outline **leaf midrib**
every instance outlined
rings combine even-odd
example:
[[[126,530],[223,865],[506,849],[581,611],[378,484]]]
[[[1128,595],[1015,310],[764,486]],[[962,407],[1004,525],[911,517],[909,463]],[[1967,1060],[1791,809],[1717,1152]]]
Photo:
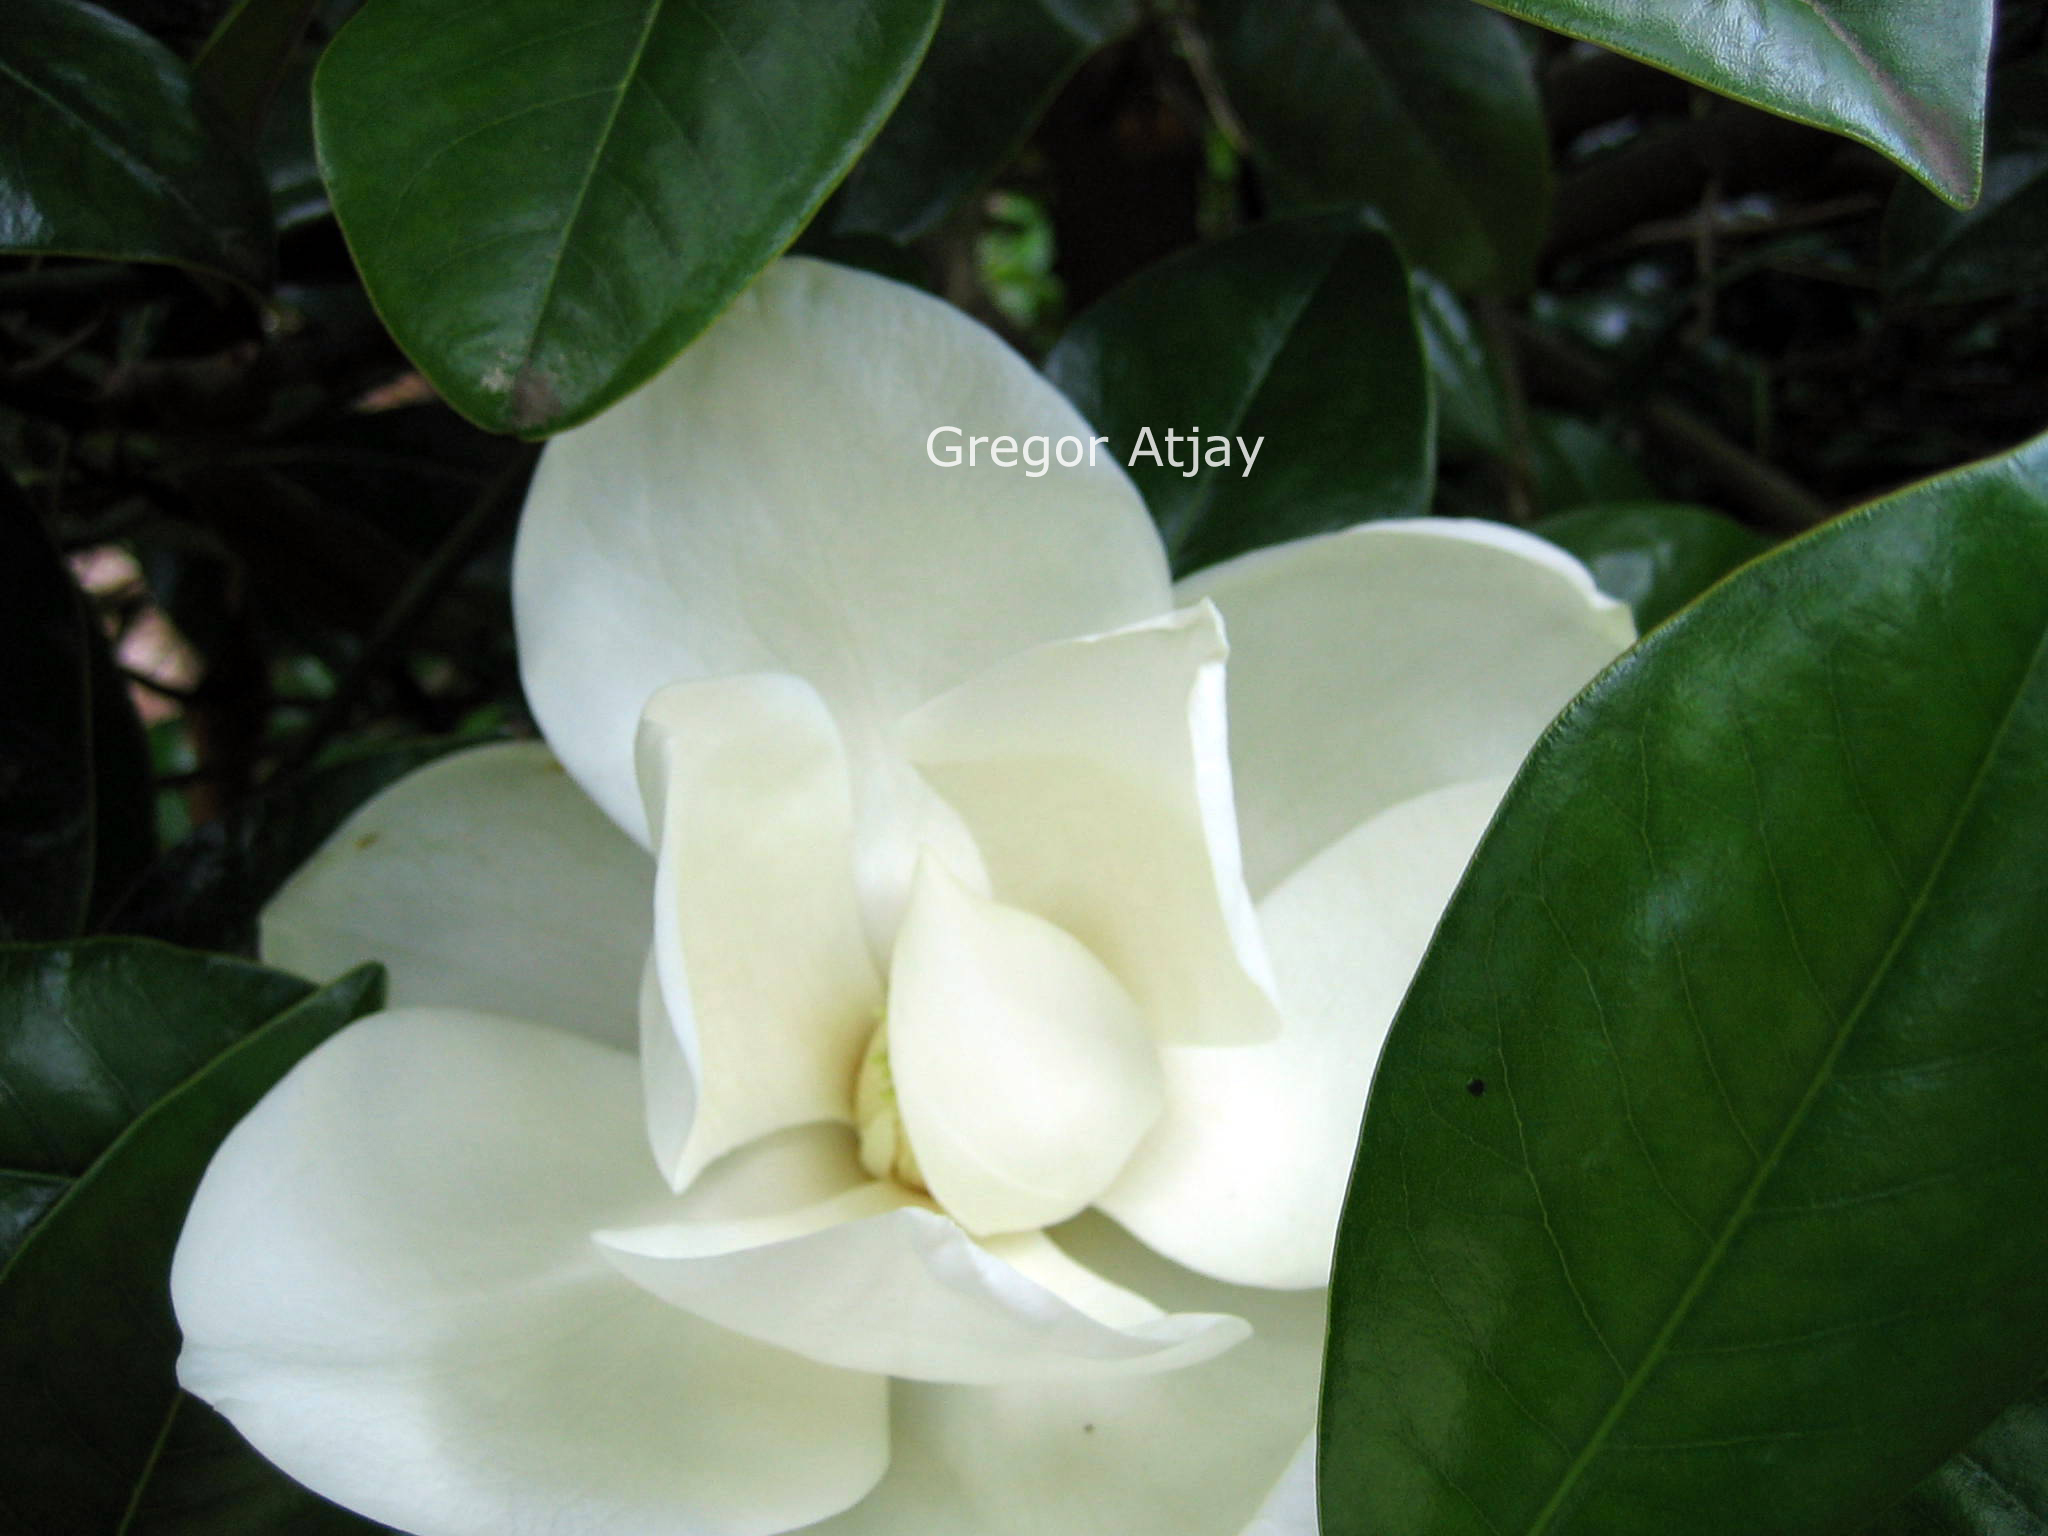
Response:
[[[648,0],[641,31],[622,69],[611,106],[594,141],[593,148],[556,241],[516,368],[512,370],[513,388],[534,362],[566,257],[599,167],[607,156],[620,113],[668,0]]]
[[[216,244],[211,238],[212,222],[186,195],[182,187],[130,152],[76,109],[50,92],[1,57],[0,74],[42,101],[63,119],[72,124],[106,158],[120,166],[135,182],[150,188],[179,209],[207,239],[209,250]]]
[[[1523,1536],[1543,1536],[1636,1397],[1661,1364],[1671,1341],[1715,1276],[1737,1233],[1741,1230],[1829,1080],[1844,1049],[1926,911],[1932,891],[1946,869],[1963,829],[1970,822],[1985,782],[2048,651],[2048,628],[2044,628],[1979,762],[1940,848],[1929,864],[1905,916],[1855,1002],[1838,1027],[1834,1039],[1781,1132],[1758,1167],[1702,1263],[1642,1358],[1579,1453],[1526,1529]]]

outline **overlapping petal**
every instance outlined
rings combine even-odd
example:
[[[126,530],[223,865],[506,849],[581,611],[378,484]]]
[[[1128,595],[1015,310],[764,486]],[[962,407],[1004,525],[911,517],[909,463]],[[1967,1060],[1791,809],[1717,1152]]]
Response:
[[[1075,938],[1035,915],[976,896],[930,858],[923,866],[891,963],[888,1048],[899,1111],[924,1182],[946,1211],[976,1235],[1032,1231],[1078,1214],[1111,1183],[1163,1109],[1160,1060],[1137,1005],[1111,972]]]
[[[1100,1280],[1073,1275],[1031,1247],[1047,1240],[1035,1234],[977,1244],[952,1220],[913,1200],[899,1185],[872,1183],[795,1212],[723,1222],[670,1221],[602,1231],[597,1239],[608,1261],[649,1292],[708,1321],[825,1363],[906,1379],[960,1383],[1081,1381],[1173,1370],[1208,1359],[1245,1339],[1247,1326],[1233,1315],[1166,1313]]]
[[[1164,1053],[1168,1111],[1121,1178],[1097,1204],[1157,1250],[1199,1271],[1236,1283],[1300,1288],[1327,1285],[1337,1222],[1372,1073],[1387,1031],[1445,905],[1509,781],[1503,778],[1449,786],[1397,804],[1372,817],[1293,873],[1260,906],[1279,977],[1287,1027],[1276,1041],[1234,1049],[1170,1048]]]
[[[1091,1269],[1178,1310],[1227,1311],[1251,1322],[1252,1338],[1214,1360],[1168,1374],[1095,1382],[1021,1383],[976,1387],[899,1382],[892,1396],[892,1458],[889,1473],[870,1497],[805,1536],[1108,1536],[1238,1536],[1258,1512],[1313,1426],[1325,1319],[1321,1294],[1239,1290],[1203,1280],[1148,1253],[1097,1216],[1059,1228],[1058,1241]],[[1312,1523],[1257,1536],[1314,1536]]]
[[[1170,606],[1165,559],[1141,500],[1113,459],[1033,478],[1012,467],[937,467],[926,454],[926,434],[949,423],[968,436],[1090,436],[1090,428],[1038,374],[986,330],[940,300],[866,274],[792,258],[770,270],[662,375],[592,423],[554,439],[542,459],[522,522],[513,580],[522,674],[539,723],[571,771],[624,828],[643,830],[631,761],[635,721],[654,690],[681,679],[763,671],[792,671],[816,685],[848,737],[861,826],[915,823],[891,803],[880,733],[902,713],[1004,656],[1034,644],[1138,621]],[[890,877],[907,885],[908,862]]]
[[[811,1121],[851,1119],[853,1079],[863,1046],[879,1019],[881,983],[867,947],[853,881],[850,788],[839,734],[817,691],[794,676],[769,674],[681,684],[663,690],[649,703],[640,730],[640,775],[659,850],[653,909],[653,983],[642,1000],[649,1131],[664,1171],[679,1190],[713,1160],[758,1136]]]
[[[1240,865],[1224,707],[1224,635],[1213,606],[1202,604],[1119,631],[1041,646],[1003,662],[908,716],[898,732],[906,754],[964,819],[980,850],[996,897],[1052,921],[1091,948],[1133,993],[1158,1039],[1216,1044],[1268,1038],[1277,1030],[1269,968]]]
[[[432,1004],[502,1012],[543,1021],[624,1046],[634,1040],[636,981],[644,954],[653,880],[653,862],[602,815],[539,742],[483,746],[446,757],[405,777],[358,809],[267,905],[261,923],[261,950],[268,963],[299,974],[326,978],[371,958],[387,965],[393,1005]]]
[[[1548,542],[1495,523],[1431,519],[1377,523],[1259,551],[1196,574],[1181,585],[1182,601],[1210,597],[1223,612],[1232,640],[1229,686],[1233,760],[1248,882],[1261,898],[1303,862],[1363,820],[1392,805],[1441,786],[1512,773],[1554,715],[1635,637],[1628,607],[1600,594],[1583,567]]]
[[[180,1380],[223,1412],[264,1455],[319,1494],[421,1536],[554,1536],[567,1529],[650,1536],[767,1536],[845,1509],[872,1485],[888,1460],[885,1385],[876,1378],[821,1365],[708,1325],[640,1291],[602,1262],[588,1235],[592,1222],[654,1220],[677,1208],[645,1154],[631,1056],[540,1026],[456,1011],[415,1009],[381,1014],[351,1027],[301,1063],[227,1139],[208,1170],[179,1245],[171,1287],[185,1341]],[[715,1410],[694,1395],[717,1382]]]

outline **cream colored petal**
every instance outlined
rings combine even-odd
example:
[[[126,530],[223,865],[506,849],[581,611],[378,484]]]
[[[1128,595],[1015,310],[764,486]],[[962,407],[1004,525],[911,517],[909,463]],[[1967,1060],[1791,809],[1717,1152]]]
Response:
[[[929,859],[925,861],[891,963],[887,1039],[897,1107],[924,1182],[945,1210],[975,1235],[1032,1231],[1079,1214],[1113,1180],[1162,1111],[1160,1061],[1137,1005],[1113,975],[1080,942],[1037,916],[976,896]]]
[[[654,982],[643,991],[643,1033],[649,1133],[664,1173],[680,1189],[710,1162],[758,1136],[815,1120],[851,1120],[853,1080],[860,1053],[879,1016],[881,984],[868,950],[853,882],[849,781],[838,732],[814,688],[790,675],[763,675],[675,685],[649,701],[640,731],[640,766],[649,819],[659,838],[652,954]]]
[[[1635,637],[1627,606],[1600,594],[1585,569],[1547,541],[1489,522],[1432,519],[1378,523],[1262,550],[1198,573],[1180,586],[1181,600],[1214,599],[1233,637],[1229,684],[1232,745],[1248,882],[1258,897],[1352,826],[1395,803],[1448,784],[1511,774],[1554,715]]]
[[[955,1222],[911,1200],[900,1188],[877,1182],[794,1213],[722,1222],[670,1222],[599,1232],[596,1243],[607,1260],[651,1294],[712,1323],[828,1364],[909,1379],[977,1383],[1092,1379],[1175,1370],[1225,1351],[1245,1337],[1244,1323],[1228,1315],[1163,1314],[1102,1283],[1080,1284],[1027,1257],[1036,1274],[1062,1284],[1064,1295],[968,1237]],[[1093,1315],[1083,1306],[1107,1306],[1111,1321]]]
[[[1203,604],[1158,620],[1103,635],[1046,645],[1010,659],[908,716],[898,732],[907,756],[961,814],[981,851],[997,899],[1048,919],[1092,949],[1137,999],[1157,1039],[1218,1044],[1269,1037],[1277,1031],[1268,963],[1241,872],[1224,710],[1224,636],[1213,607]]]
[[[358,809],[267,905],[261,919],[261,953],[268,964],[321,979],[373,958],[387,965],[392,1005],[430,1004],[512,1012],[624,1046],[634,1040],[638,973],[651,925],[653,864],[606,819],[539,742],[482,746],[445,757],[403,778]]]
[[[636,1070],[629,1056],[541,1026],[444,1009],[385,1012],[350,1027],[297,1066],[226,1139],[206,1173],[179,1244],[170,1283],[184,1343],[179,1376],[289,1476],[345,1507],[419,1536],[766,1536],[845,1509],[879,1478],[888,1457],[885,1388],[878,1378],[826,1367],[706,1324],[647,1295],[602,1263],[586,1235],[592,1222],[657,1218],[678,1209],[647,1158],[634,1111]]]
[[[1195,1277],[1146,1252],[1093,1215],[1058,1230],[1055,1238],[1088,1268],[1177,1309],[1232,1312],[1251,1321],[1253,1337],[1220,1358],[1170,1374],[1094,1382],[1035,1382],[975,1387],[898,1382],[892,1395],[893,1451],[890,1472],[870,1498],[804,1536],[1215,1536],[1243,1536],[1314,1424],[1324,1324],[1322,1295],[1238,1290]],[[1310,1530],[1285,1529],[1271,1536],[1313,1536]]]
[[[1182,1264],[1233,1283],[1295,1288],[1326,1285],[1336,1228],[1372,1074],[1389,1026],[1453,889],[1507,785],[1499,778],[1437,790],[1384,810],[1311,860],[1264,900],[1260,909],[1280,979],[1287,1027],[1276,1041],[1238,1048],[1170,1048],[1164,1053],[1168,1111],[1099,1205],[1149,1244]]]
[[[596,420],[550,441],[529,494],[515,558],[514,597],[523,679],[537,719],[571,771],[624,828],[645,835],[631,766],[635,724],[646,699],[668,682],[738,673],[793,671],[815,685],[848,736],[862,844],[871,826],[914,826],[917,813],[896,804],[881,733],[904,712],[1006,655],[1040,642],[1128,623],[1166,610],[1170,591],[1164,555],[1143,503],[1112,455],[1038,477],[993,464],[984,443],[977,467],[940,468],[927,454],[927,434],[950,424],[966,438],[1093,435],[1059,393],[989,331],[939,299],[871,275],[795,257],[773,267],[664,372]],[[909,882],[908,860],[892,868],[898,888]]]

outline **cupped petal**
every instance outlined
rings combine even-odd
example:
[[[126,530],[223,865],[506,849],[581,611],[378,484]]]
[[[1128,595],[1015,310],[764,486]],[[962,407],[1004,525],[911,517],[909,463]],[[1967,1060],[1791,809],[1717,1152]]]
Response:
[[[966,821],[985,862],[992,891],[1002,901],[1040,915],[1086,944],[1132,992],[1157,1039],[1218,1044],[1268,1038],[1278,1031],[1269,966],[1241,869],[1224,706],[1225,636],[1213,606],[1206,604],[1107,634],[1044,645],[1009,659],[906,717],[897,731],[906,755]]]
[[[648,1129],[658,1163],[678,1190],[715,1159],[758,1136],[815,1120],[851,1121],[854,1078],[862,1049],[880,1017],[881,984],[867,945],[854,886],[848,773],[839,734],[818,692],[795,676],[770,674],[673,685],[649,701],[640,730],[639,770],[659,849],[653,908],[652,983],[641,992]]]
[[[1509,781],[1493,779],[1446,787],[1400,803],[1365,822],[1290,876],[1259,907],[1280,980],[1286,1027],[1273,1042],[1238,1048],[1171,1047],[1163,1053],[1168,1107],[1160,1123],[1098,1205],[1148,1244],[1185,1266],[1233,1283],[1287,1288],[1320,1287],[1328,1282],[1336,1228],[1370,1081],[1388,1028],[1445,906]]]
[[[898,1111],[924,1183],[948,1214],[977,1236],[1032,1231],[1076,1215],[1110,1184],[1160,1114],[1163,1102],[1159,1056],[1137,1005],[1106,967],[1076,939],[1038,916],[978,896],[961,885],[936,860],[924,861],[891,961],[886,1040]]]
[[[1322,1294],[1235,1290],[1177,1270],[1093,1215],[1059,1229],[1055,1237],[1090,1268],[1176,1308],[1229,1311],[1250,1320],[1252,1338],[1218,1359],[1168,1375],[1100,1382],[1021,1383],[977,1388],[898,1382],[892,1398],[893,1444],[890,1472],[868,1499],[805,1536],[1048,1536],[1087,1532],[1132,1536],[1238,1536],[1259,1511],[1314,1424],[1325,1315]],[[1283,1529],[1286,1536],[1313,1536],[1314,1526]]]
[[[1080,1381],[1174,1370],[1209,1359],[1245,1339],[1246,1325],[1233,1315],[1165,1314],[1144,1299],[1032,1249],[1046,1239],[1034,1233],[977,1244],[951,1219],[918,1203],[899,1186],[873,1182],[799,1211],[732,1221],[663,1222],[599,1232],[596,1243],[613,1266],[652,1294],[707,1321],[830,1365],[907,1379],[982,1384],[1019,1381]]]
[[[631,1056],[541,1026],[450,1010],[385,1012],[352,1026],[303,1061],[221,1145],[197,1194],[172,1267],[171,1292],[185,1340],[179,1377],[290,1476],[339,1504],[420,1536],[767,1536],[844,1509],[872,1486],[888,1459],[884,1385],[716,1329],[639,1291],[602,1262],[587,1236],[596,1221],[654,1218],[676,1206],[647,1160],[632,1110],[636,1091]]]
[[[637,980],[652,918],[653,862],[602,815],[541,743],[527,742],[481,746],[442,758],[404,777],[360,807],[270,901],[261,918],[260,952],[268,963],[296,973],[325,978],[371,958],[388,967],[392,1005],[437,1005],[514,1013],[625,1046],[635,1038]]]
[[[551,441],[528,496],[515,559],[514,598],[523,678],[538,721],[571,771],[623,828],[644,834],[631,760],[635,721],[652,692],[671,681],[744,672],[791,671],[814,683],[849,736],[862,823],[916,820],[889,807],[879,732],[910,708],[1005,655],[1043,641],[1132,622],[1170,606],[1165,556],[1141,500],[1112,455],[1037,476],[992,462],[987,438],[1091,438],[1090,428],[1052,387],[991,333],[939,299],[871,275],[794,257],[774,266],[665,372],[602,416]],[[976,466],[942,467],[927,454],[927,435],[944,426],[983,440]]]
[[[1182,600],[1210,597],[1222,609],[1232,638],[1229,691],[1234,766],[1249,885],[1259,897],[1351,827],[1388,806],[1447,784],[1511,773],[1555,714],[1635,637],[1628,607],[1600,593],[1583,567],[1548,542],[1492,522],[1429,519],[1382,522],[1261,550],[1195,574],[1179,589]]]

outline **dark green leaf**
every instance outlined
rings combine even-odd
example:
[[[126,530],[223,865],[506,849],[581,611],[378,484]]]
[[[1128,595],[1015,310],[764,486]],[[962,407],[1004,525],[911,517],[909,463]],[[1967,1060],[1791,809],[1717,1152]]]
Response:
[[[0,1376],[9,1386],[0,1399],[0,1516],[10,1528],[51,1536],[104,1536],[143,1498],[181,1399],[173,1374],[178,1341],[166,1279],[184,1214],[212,1152],[231,1128],[294,1063],[345,1024],[380,1005],[383,983],[377,967],[365,967],[259,1021],[235,1044],[137,1117],[35,1228],[0,1272]],[[115,996],[97,1001],[119,1011],[92,1020],[98,1034],[147,1033],[154,1024],[146,996]],[[139,971],[156,959],[168,969],[152,983],[173,995],[190,980],[193,957],[150,946],[126,945]],[[221,1004],[239,1011],[247,977],[237,977]],[[203,976],[180,1005],[201,1008],[207,995]],[[40,1006],[32,994],[20,1000],[24,1010]],[[279,991],[300,985],[277,976]]]
[[[452,9],[436,0],[371,0],[325,52],[315,82],[315,133],[335,207],[372,297],[396,339],[455,408],[489,429],[541,435],[582,421],[644,381],[701,332],[794,236],[877,130],[913,74],[936,21],[940,0],[619,0],[568,11],[556,0],[506,0]]]
[[[923,65],[894,114],[850,176],[838,204],[836,226],[844,233],[878,234],[905,241],[926,233],[1015,152],[1062,83],[1089,55],[1136,22],[1133,0],[950,0]]]
[[[129,940],[97,940],[71,947],[0,946],[0,1209],[40,1214],[124,1132],[144,1108],[162,1098],[253,1029],[312,994],[309,984],[244,962]],[[24,1235],[30,1221],[0,1217],[0,1226]]]
[[[1485,456],[1512,457],[1513,441],[1507,396],[1496,361],[1469,313],[1444,283],[1425,272],[1413,273],[1415,311],[1427,354],[1438,420],[1439,446],[1447,457]]]
[[[117,897],[154,852],[147,745],[105,644],[64,564],[50,544],[34,512],[13,482],[0,471],[0,651],[10,679],[5,711],[0,711],[0,940],[73,937]]]
[[[1330,1536],[1571,1536],[1623,1532],[1716,1536],[1847,1531],[1896,1500],[2048,1368],[2048,977],[2038,958],[2048,899],[2048,437],[1827,525],[1723,583],[1604,673],[1538,743],[1451,903],[1379,1061],[1339,1243],[1323,1422],[1323,1530]]]
[[[1982,153],[1985,83],[1996,0],[1749,0],[1737,7],[1720,0],[1485,0],[1505,12],[1663,68],[1701,85],[1785,117],[1845,135],[1892,158],[1954,204],[1975,199]]]
[[[1531,413],[1528,420],[1529,469],[1536,501],[1544,511],[1560,512],[1587,504],[1655,500],[1656,488],[1609,432],[1581,418],[1541,411]]]
[[[2048,1387],[2040,1387],[2009,1409],[1868,1530],[1864,1536],[2048,1536]]]
[[[181,62],[147,34],[82,0],[8,0],[6,25],[0,28],[0,250],[166,262],[218,272],[257,284],[266,280],[270,248],[268,204],[255,166],[210,118]]]
[[[1184,572],[1263,545],[1382,517],[1419,514],[1428,503],[1433,473],[1432,425],[1425,365],[1401,257],[1385,233],[1340,215],[1268,224],[1176,256],[1140,274],[1078,318],[1049,357],[1046,371],[1126,462],[1158,521],[1176,568]],[[1256,442],[1263,438],[1248,473],[1234,442],[1229,465],[1185,473],[1193,454],[1164,440],[1168,429]],[[1180,467],[1131,456],[1148,428],[1158,454],[1177,453]]]
[[[1528,286],[1545,231],[1551,187],[1544,126],[1529,63],[1508,24],[1463,0],[1208,0],[1217,64],[1278,193],[1294,207],[1346,203],[1372,206],[1391,224],[1409,257],[1459,288],[1516,291]]]
[[[2001,72],[1995,83],[1981,198],[1969,212],[1957,211],[1912,184],[1902,182],[1885,215],[1883,251],[1888,286],[1925,301],[1965,301],[2025,290],[2048,282],[2048,58],[2038,56]]]
[[[1638,630],[1645,632],[1687,604],[1732,570],[1768,549],[1770,540],[1741,524],[1706,508],[1673,503],[1623,502],[1584,506],[1537,522],[1532,529],[1571,552],[1589,567],[1601,589],[1631,604]]]

